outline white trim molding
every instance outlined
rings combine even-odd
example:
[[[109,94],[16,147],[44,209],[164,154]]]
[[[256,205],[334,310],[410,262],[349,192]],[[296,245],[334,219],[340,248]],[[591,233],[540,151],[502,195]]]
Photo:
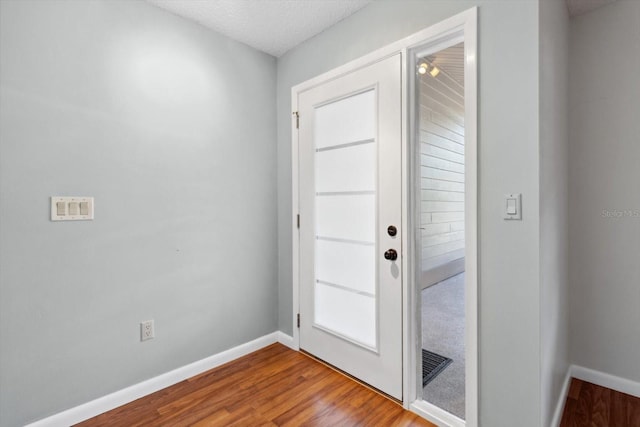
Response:
[[[565,402],[567,398],[572,377],[574,378],[614,390],[640,398],[640,382],[638,382],[606,373],[577,365],[570,365],[567,372],[559,398],[551,425],[555,427],[559,426],[562,418]]]
[[[477,66],[478,62],[477,25],[478,8],[474,7],[445,20],[413,36],[415,43],[409,48],[408,57],[409,70],[406,75],[409,83],[407,98],[409,103],[408,110],[409,154],[418,152],[416,129],[415,87],[412,83],[417,59],[464,41],[465,170],[465,254],[464,259],[465,281],[465,421],[422,399],[422,389],[415,379],[419,378],[421,359],[420,351],[422,338],[421,315],[417,298],[422,288],[419,282],[422,275],[419,259],[415,260],[409,255],[409,265],[406,270],[408,299],[406,324],[413,325],[404,351],[409,355],[410,371],[404,381],[412,385],[407,392],[411,410],[439,425],[455,427],[460,426],[475,427],[479,426],[478,407],[479,384],[478,377],[478,225],[478,160],[477,127],[478,101]],[[414,252],[418,246],[419,225],[412,215],[406,218],[410,232],[405,237]],[[412,191],[419,179],[416,173],[419,169],[417,164],[408,173],[406,191]],[[408,204],[410,210],[415,206],[415,201]],[[411,200],[411,194],[406,194],[407,199]]]
[[[636,382],[631,380],[588,368],[576,365],[571,365],[570,370],[571,377],[592,383],[604,387],[608,388],[640,398],[640,382]]]
[[[234,360],[272,344],[279,342],[285,346],[292,347],[293,338],[281,332],[277,331],[195,362],[99,398],[27,425],[26,427],[60,427],[73,425],[133,401],[224,364]]]
[[[294,342],[294,338],[291,336],[279,331],[276,332],[277,336],[277,342],[288,347],[293,350],[298,351],[299,347],[296,346]]]
[[[562,417],[564,411],[564,407],[566,399],[568,395],[569,390],[571,381],[571,366],[570,366],[565,377],[563,384],[554,413],[551,424],[551,427],[559,427]]]

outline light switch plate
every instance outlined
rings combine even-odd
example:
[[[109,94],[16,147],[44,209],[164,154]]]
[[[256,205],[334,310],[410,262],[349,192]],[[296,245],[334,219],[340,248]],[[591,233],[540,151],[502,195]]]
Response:
[[[511,193],[509,194],[505,194],[503,203],[504,220],[522,220],[522,212],[521,193]],[[515,207],[515,212],[513,211]]]
[[[87,197],[77,196],[67,197],[51,196],[51,221],[65,221],[88,220],[94,220],[94,197]],[[65,215],[59,215],[59,214],[58,203],[63,203],[65,207],[63,211]],[[74,207],[76,213],[72,215],[73,209],[70,209],[70,205]],[[86,214],[84,213],[85,209],[79,209],[80,205],[84,208],[86,205]]]

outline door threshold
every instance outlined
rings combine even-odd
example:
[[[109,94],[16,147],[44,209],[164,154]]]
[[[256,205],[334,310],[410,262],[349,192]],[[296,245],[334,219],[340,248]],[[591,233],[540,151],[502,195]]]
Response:
[[[366,383],[350,374],[313,355],[302,349],[298,351],[305,356],[313,360],[346,377],[368,389],[389,400],[403,407],[403,402]]]
[[[424,400],[420,399],[413,402],[410,406],[410,410],[425,419],[442,427],[466,427],[466,421],[454,415],[435,405]]]

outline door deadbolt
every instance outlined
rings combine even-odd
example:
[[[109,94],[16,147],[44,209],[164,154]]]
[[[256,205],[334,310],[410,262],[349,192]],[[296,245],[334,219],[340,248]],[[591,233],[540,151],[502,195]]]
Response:
[[[392,249],[388,249],[384,254],[384,258],[387,260],[389,260],[393,261],[397,259],[398,255],[396,250]]]
[[[387,229],[388,235],[392,237],[396,236],[397,232],[397,228],[393,225],[390,225]]]

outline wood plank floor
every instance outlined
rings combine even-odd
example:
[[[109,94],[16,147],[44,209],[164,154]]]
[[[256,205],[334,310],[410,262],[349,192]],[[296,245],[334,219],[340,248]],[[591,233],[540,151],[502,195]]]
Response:
[[[280,344],[274,344],[256,352],[147,396],[81,423],[77,426],[230,426],[434,426],[388,399],[303,354],[293,351]]]
[[[560,427],[640,427],[640,398],[636,397],[580,380],[574,378],[571,383],[564,410]]]

